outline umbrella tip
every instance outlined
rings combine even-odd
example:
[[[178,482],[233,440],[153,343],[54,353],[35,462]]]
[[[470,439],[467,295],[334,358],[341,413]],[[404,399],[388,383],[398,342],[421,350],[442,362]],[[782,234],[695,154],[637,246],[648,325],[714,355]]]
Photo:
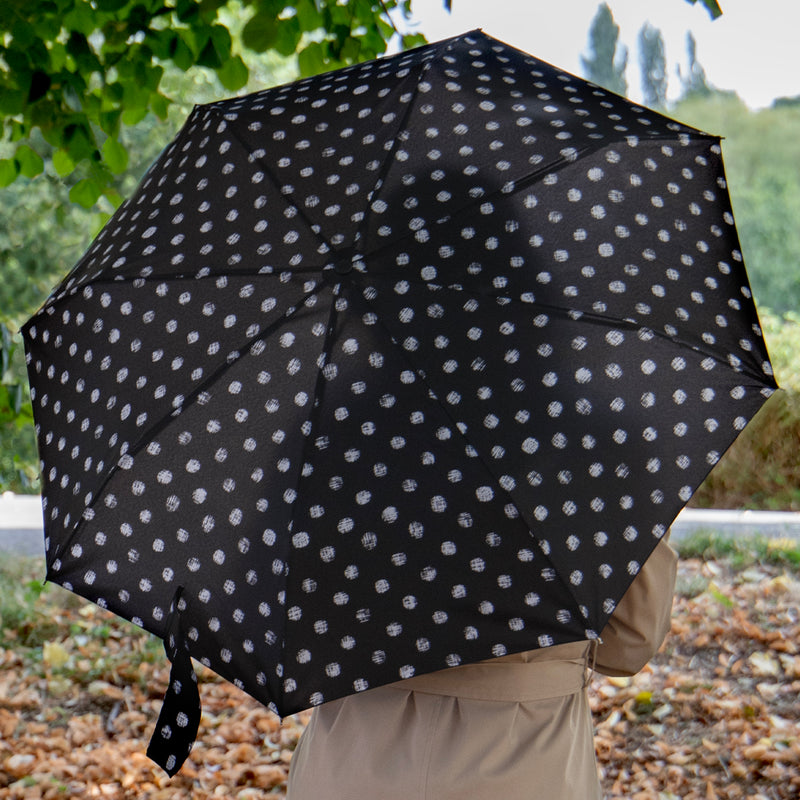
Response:
[[[349,247],[338,252],[337,257],[333,264],[334,269],[338,275],[346,275],[352,272],[354,269],[362,272],[366,271],[362,253],[356,251],[355,248]]]
[[[345,275],[349,273],[353,270],[353,263],[352,258],[344,258],[346,259],[341,259],[336,262],[334,267],[336,272],[341,275]]]

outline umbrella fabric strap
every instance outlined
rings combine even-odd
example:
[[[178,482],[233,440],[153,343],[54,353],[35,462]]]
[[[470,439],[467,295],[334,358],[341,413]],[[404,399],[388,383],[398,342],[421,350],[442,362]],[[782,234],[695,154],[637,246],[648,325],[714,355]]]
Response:
[[[164,640],[166,654],[171,663],[169,686],[166,692],[159,717],[146,754],[167,772],[170,777],[177,773],[188,756],[196,738],[201,715],[201,706],[196,676],[181,628],[181,611],[185,609],[185,602],[180,598],[184,587],[179,587],[171,604],[166,636]]]

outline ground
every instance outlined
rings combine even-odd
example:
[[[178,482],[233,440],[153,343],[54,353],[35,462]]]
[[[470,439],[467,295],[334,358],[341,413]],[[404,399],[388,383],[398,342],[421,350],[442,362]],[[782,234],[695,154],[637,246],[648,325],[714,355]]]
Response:
[[[38,612],[13,619],[6,603],[0,627],[4,642],[0,647],[0,799],[83,798],[191,800],[283,797],[293,750],[309,715],[301,714],[281,722],[266,709],[208,671],[200,671],[203,712],[199,741],[180,773],[171,780],[144,755],[168,676],[161,643],[67,594],[22,581],[28,601]],[[757,562],[735,567],[727,561],[683,558],[671,634],[652,663],[631,680],[594,677],[589,693],[595,720],[598,762],[606,797],[640,800],[795,800],[800,794],[800,574],[796,565],[772,566]]]

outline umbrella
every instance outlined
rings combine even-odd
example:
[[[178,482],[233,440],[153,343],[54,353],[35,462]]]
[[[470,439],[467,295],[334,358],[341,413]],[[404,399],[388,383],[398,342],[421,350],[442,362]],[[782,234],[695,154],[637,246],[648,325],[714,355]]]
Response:
[[[196,733],[200,710],[192,657],[284,715],[412,675],[552,644],[597,637],[638,570],[700,482],[775,388],[734,226],[718,138],[668,119],[477,32],[240,98],[199,106],[73,270],[24,328],[41,460],[48,578],[164,638],[172,665],[171,684],[148,752],[171,774],[181,767]]]

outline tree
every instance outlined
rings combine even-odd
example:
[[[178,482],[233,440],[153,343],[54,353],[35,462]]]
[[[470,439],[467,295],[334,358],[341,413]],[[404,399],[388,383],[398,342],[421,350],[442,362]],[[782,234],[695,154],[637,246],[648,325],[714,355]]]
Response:
[[[582,66],[587,79],[617,94],[625,95],[627,91],[627,81],[625,77],[628,56],[627,49],[619,43],[619,28],[607,3],[603,3],[599,7],[589,30],[589,56],[581,56]]]
[[[666,108],[668,82],[665,46],[662,32],[649,23],[645,23],[639,33],[639,46],[641,77],[641,82],[644,104],[651,108],[659,110]]]
[[[688,64],[686,73],[679,72],[683,86],[683,95],[685,98],[694,97],[706,97],[712,94],[713,90],[708,83],[705,71],[697,59],[697,44],[695,38],[691,32],[687,32],[686,37],[686,44]]]
[[[5,213],[0,216],[0,256],[4,275],[0,297],[0,489],[30,490],[36,473],[36,453],[23,353],[17,329],[74,261],[110,213],[136,183],[142,171],[168,141],[194,102],[205,102],[233,92],[249,90],[248,77],[256,75],[263,86],[375,56],[384,51],[395,30],[392,15],[407,14],[410,0],[304,0],[290,3],[279,0],[0,0],[0,177]],[[425,39],[418,34],[402,37],[403,47],[418,45]]]
[[[165,69],[171,66],[185,72],[200,66],[212,70],[228,93],[243,89],[249,77],[248,54],[270,51],[296,57],[300,72],[305,75],[374,57],[385,51],[389,40],[397,33],[391,13],[409,14],[410,0],[297,0],[291,3],[280,0],[4,0],[0,6],[0,108],[2,139],[13,144],[12,152],[0,160],[0,187],[9,185],[19,178],[32,178],[44,172],[46,163],[70,185],[69,199],[90,208],[104,193],[115,206],[121,199],[114,189],[114,175],[125,171],[129,155],[120,135],[122,128],[139,124],[149,112],[164,119],[174,99],[162,88]],[[231,36],[230,20],[242,20],[240,41]],[[403,36],[404,47],[425,41],[419,34]]]

